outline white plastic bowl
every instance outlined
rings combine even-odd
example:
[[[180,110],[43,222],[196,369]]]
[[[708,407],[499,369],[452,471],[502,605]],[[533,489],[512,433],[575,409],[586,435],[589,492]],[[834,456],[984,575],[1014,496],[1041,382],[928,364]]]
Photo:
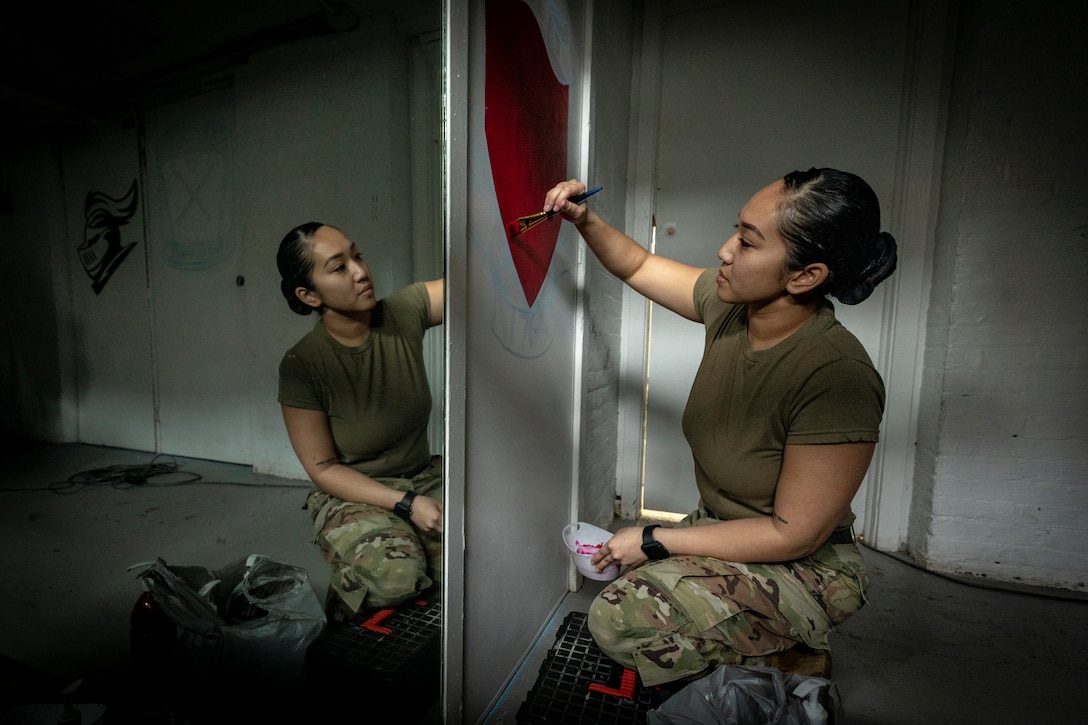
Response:
[[[582,522],[578,522],[567,525],[563,530],[563,539],[577,570],[585,577],[599,581],[612,581],[619,575],[619,563],[613,563],[600,572],[596,571],[591,559],[598,549],[612,537],[612,533],[594,525]]]

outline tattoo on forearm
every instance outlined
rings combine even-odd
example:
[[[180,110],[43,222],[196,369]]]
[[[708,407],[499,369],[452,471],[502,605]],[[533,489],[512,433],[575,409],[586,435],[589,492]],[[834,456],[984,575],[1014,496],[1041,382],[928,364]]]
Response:
[[[774,517],[782,523],[788,525],[789,522],[786,520],[776,512],[774,512]]]

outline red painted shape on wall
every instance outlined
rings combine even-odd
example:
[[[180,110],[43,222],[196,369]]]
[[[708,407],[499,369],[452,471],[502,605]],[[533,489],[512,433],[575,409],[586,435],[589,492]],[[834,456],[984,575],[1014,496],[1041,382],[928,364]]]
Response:
[[[566,177],[568,90],[554,75],[540,29],[530,8],[518,0],[488,0],[486,6],[485,132],[498,205],[513,262],[528,304],[532,306],[543,284],[556,246],[561,220],[555,218],[513,237],[505,227],[518,218],[540,211],[546,191]]]

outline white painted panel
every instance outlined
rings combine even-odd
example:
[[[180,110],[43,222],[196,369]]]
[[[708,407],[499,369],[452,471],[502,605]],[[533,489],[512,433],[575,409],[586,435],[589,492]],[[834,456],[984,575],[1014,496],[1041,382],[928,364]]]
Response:
[[[469,159],[481,183],[470,188],[468,275],[465,428],[465,528],[465,658],[471,664],[470,691],[466,693],[466,712],[482,712],[529,647],[549,614],[567,590],[568,559],[560,533],[568,521],[573,450],[575,301],[574,268],[579,243],[572,227],[564,228],[542,288],[532,307],[528,307],[510,255],[491,180],[487,156]],[[482,120],[472,128],[480,150],[484,148]]]
[[[154,412],[148,298],[145,256],[144,204],[140,187],[137,136],[134,123],[113,120],[69,138],[63,156],[72,293],[74,365],[77,379],[79,441],[145,451],[155,451]]]
[[[741,207],[755,191],[792,170],[827,165],[860,174],[877,190],[886,227],[893,198],[908,23],[906,2],[819,5],[793,0],[771,5],[723,3],[665,17],[663,25],[656,218],[656,251],[703,266],[716,266],[715,252],[730,234]],[[644,508],[685,514],[697,504],[691,460],[680,427],[680,418],[702,349],[702,328],[659,308],[651,314]],[[853,308],[835,304],[839,318],[856,334],[877,362],[886,290]],[[854,501],[859,514],[865,497],[864,487]]]
[[[239,463],[251,463],[252,433],[250,423],[249,373],[243,288],[245,279],[234,190],[235,125],[232,89],[225,88],[147,111],[145,118],[145,145],[147,164],[148,242],[153,296],[153,333],[158,394],[161,449],[168,454]]]
[[[484,129],[483,0],[474,0],[473,27],[481,29],[471,56],[468,160],[467,285],[450,303],[465,306],[465,341],[451,340],[451,345],[463,344],[465,359],[464,398],[464,722],[478,722],[526,655],[555,607],[566,593],[570,560],[562,541],[562,528],[569,522],[576,400],[574,393],[578,255],[581,242],[572,226],[564,223],[544,283],[530,308],[512,260],[494,189]],[[577,166],[581,139],[579,88],[569,91],[568,166]],[[581,23],[579,4],[570,3],[574,26]],[[577,29],[570,34],[574,40],[582,37]]]

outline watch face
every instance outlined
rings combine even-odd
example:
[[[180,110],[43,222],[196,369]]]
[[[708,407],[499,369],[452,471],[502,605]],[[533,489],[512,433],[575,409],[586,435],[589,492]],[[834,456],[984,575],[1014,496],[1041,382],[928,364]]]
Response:
[[[393,510],[396,515],[406,521],[410,520],[412,501],[414,500],[414,496],[406,496],[407,502],[404,498],[396,503]]]
[[[669,557],[669,553],[662,543],[656,541],[653,537],[653,529],[658,528],[656,525],[646,527],[643,531],[643,542],[641,547],[644,554],[651,560],[658,561]]]
[[[663,545],[656,541],[651,544],[644,545],[643,548],[644,553],[652,560],[661,560],[667,558],[668,554]]]
[[[668,554],[664,547],[660,543],[654,542],[642,546],[643,553],[651,560],[659,560],[667,558]]]

